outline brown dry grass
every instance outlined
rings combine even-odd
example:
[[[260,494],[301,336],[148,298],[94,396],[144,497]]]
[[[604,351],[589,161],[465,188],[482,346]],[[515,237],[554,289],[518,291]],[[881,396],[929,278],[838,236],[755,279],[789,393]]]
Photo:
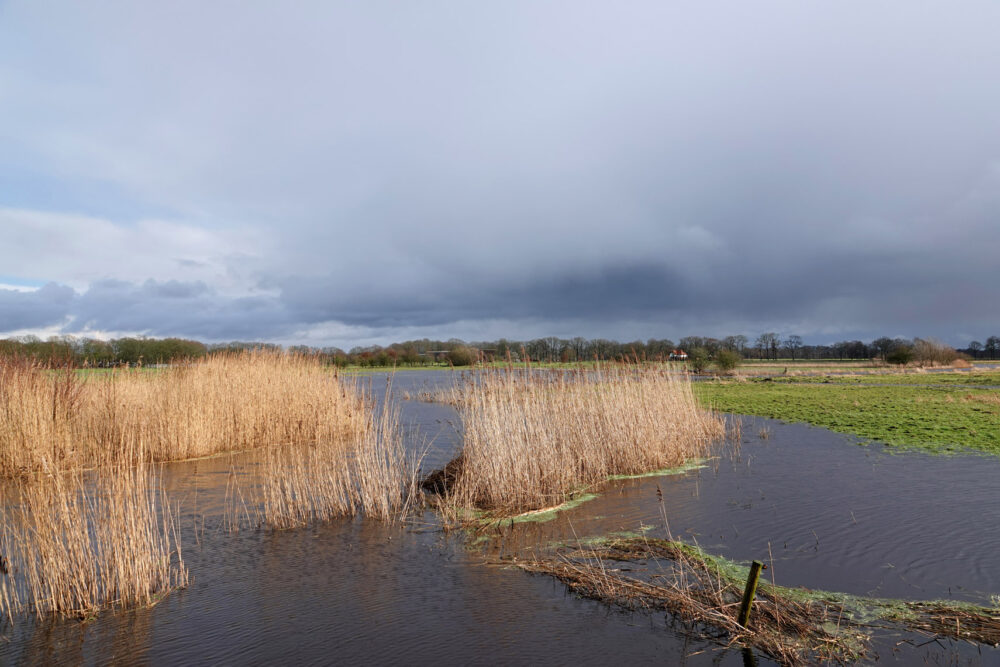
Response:
[[[405,459],[397,415],[389,410],[374,416],[371,399],[341,381],[312,358],[264,352],[244,352],[157,371],[128,370],[84,377],[71,370],[52,370],[25,361],[0,360],[0,476],[6,477],[0,501],[0,614],[12,619],[25,613],[85,617],[105,607],[144,605],[187,581],[175,519],[151,463],[246,450],[259,471],[256,499],[260,522],[280,528],[343,514],[361,514],[386,520],[402,514],[413,495],[416,462]]]
[[[994,406],[1000,406],[1000,393],[991,393],[977,394],[967,393],[961,400],[964,402],[976,402]]]
[[[91,472],[74,471],[8,481],[4,490],[4,505],[0,510],[0,546],[3,556],[0,578],[0,614],[12,620],[23,613],[86,617],[107,606],[150,605],[172,588],[185,586],[188,581],[175,520],[168,501],[148,464],[108,460]]]
[[[993,646],[1000,642],[1000,619],[993,608],[943,601],[916,601],[884,600],[781,587],[761,581],[746,628],[737,622],[746,573],[687,544],[639,537],[607,540],[588,548],[582,547],[555,556],[516,563],[523,570],[555,576],[579,594],[629,609],[666,610],[691,634],[729,645],[736,644],[753,647],[783,664],[853,664],[871,657],[869,643],[873,629],[886,627]]]
[[[0,359],[0,477],[94,466],[105,454],[132,456],[139,452],[153,462],[186,459],[270,445],[347,439],[363,432],[365,420],[361,397],[312,358],[268,352],[255,351],[215,356],[186,365],[159,370],[118,370],[105,374],[81,375],[71,370],[53,371],[25,361]]]
[[[252,498],[257,524],[279,529],[290,528],[339,516],[361,515],[382,520],[392,520],[403,516],[419,494],[417,478],[419,460],[405,452],[397,407],[391,407],[388,399],[379,415],[367,409],[368,418],[361,434],[350,440],[325,440],[306,446],[285,446],[266,450],[259,476],[252,487],[240,491],[239,498]]]
[[[657,366],[619,365],[567,373],[550,373],[528,370],[485,370],[462,386],[457,404],[464,426],[464,448],[451,473],[454,478],[447,486],[447,504],[509,514],[558,505],[570,492],[620,474],[633,474],[677,466],[689,459],[707,455],[711,442],[724,434],[724,420],[698,407],[687,380]]]

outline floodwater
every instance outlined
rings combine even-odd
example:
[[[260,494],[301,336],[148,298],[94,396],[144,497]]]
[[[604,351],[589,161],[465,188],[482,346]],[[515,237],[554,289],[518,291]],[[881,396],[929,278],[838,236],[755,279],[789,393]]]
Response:
[[[709,552],[744,561],[757,558],[774,565],[768,572],[780,584],[886,597],[965,600],[987,605],[1000,588],[1000,504],[996,496],[1000,459],[975,456],[932,457],[855,444],[851,438],[807,426],[744,417],[740,452],[722,453],[705,468],[681,475],[610,482],[596,499],[562,513],[550,522],[505,525],[481,551],[465,546],[460,535],[439,532],[431,515],[404,527],[347,519],[305,529],[279,532],[225,529],[223,498],[232,463],[226,457],[171,465],[163,473],[172,498],[182,503],[184,557],[193,582],[150,609],[109,612],[92,621],[18,622],[0,646],[0,664],[535,664],[605,664],[622,662],[744,665],[745,653],[687,639],[663,614],[625,613],[571,595],[555,580],[485,563],[499,556],[529,557],[552,546],[617,531],[643,532],[695,541]],[[442,465],[459,446],[456,413],[446,405],[403,400],[402,415],[409,445],[425,453],[425,470]],[[876,644],[880,662],[948,664],[1000,664],[1000,651],[941,640],[916,648],[926,637],[884,636]],[[392,394],[416,393],[452,382],[449,372],[397,372]],[[384,392],[385,377],[371,378],[373,391]]]

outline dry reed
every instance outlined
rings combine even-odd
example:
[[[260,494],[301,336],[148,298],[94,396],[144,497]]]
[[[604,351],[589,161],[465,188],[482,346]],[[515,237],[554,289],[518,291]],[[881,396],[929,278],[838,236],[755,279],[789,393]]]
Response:
[[[7,478],[0,506],[0,612],[11,619],[24,613],[86,616],[104,607],[149,604],[166,591],[187,583],[177,530],[166,496],[160,489],[151,463],[260,448],[275,502],[286,488],[300,506],[304,494],[315,500],[323,489],[309,475],[330,477],[346,459],[354,472],[350,502],[373,516],[386,516],[401,505],[379,476],[378,462],[389,468],[402,445],[397,440],[387,455],[382,432],[373,433],[371,410],[364,398],[312,358],[259,351],[215,356],[189,364],[154,370],[130,369],[83,375],[71,369],[51,369],[23,360],[0,359],[0,476]],[[279,452],[293,452],[293,468],[274,465]],[[288,503],[278,504],[271,515],[289,514]],[[313,502],[313,512],[333,512],[321,503]]]
[[[516,563],[523,570],[555,576],[579,594],[625,608],[668,611],[691,634],[729,644],[735,643],[755,648],[783,664],[841,663],[850,665],[868,657],[871,633],[878,628],[899,629],[995,646],[1000,642],[1000,620],[995,609],[950,601],[915,601],[887,600],[781,587],[762,581],[746,628],[737,621],[747,569],[680,542],[635,537],[607,540],[554,557]]]
[[[689,459],[704,456],[714,438],[724,435],[724,420],[698,407],[688,381],[657,366],[617,365],[568,373],[488,369],[466,382],[456,403],[464,425],[464,446],[460,457],[450,465],[446,504],[456,507],[474,507],[499,513],[516,513],[560,504],[568,493],[618,474],[632,474],[677,466]]]
[[[251,488],[240,490],[240,499],[251,498],[257,524],[282,529],[341,516],[363,515],[382,520],[392,520],[403,515],[418,494],[417,477],[419,462],[414,456],[408,456],[404,448],[398,410],[387,398],[380,413],[367,409],[367,420],[360,434],[349,440],[323,440],[307,446],[288,446],[271,448],[265,453],[256,484]]]
[[[0,614],[12,621],[23,613],[86,617],[107,606],[150,605],[172,588],[185,586],[188,581],[175,520],[167,498],[147,464],[108,460],[92,472],[71,471],[9,481],[4,496],[4,505],[0,510],[0,546],[3,556],[0,580]]]
[[[101,374],[82,375],[72,370],[51,370],[26,361],[0,359],[0,477],[93,466],[106,454],[135,458],[139,451],[152,462],[192,458],[269,445],[348,439],[361,432],[364,422],[362,401],[359,396],[313,358],[262,351],[249,351],[236,354],[217,355],[188,364],[153,370],[127,369]]]
[[[699,556],[699,552],[673,542],[640,540],[617,540],[588,549],[581,549],[559,557],[518,563],[526,571],[554,576],[578,594],[631,610],[663,610],[671,613],[687,632],[701,638],[756,648],[781,663],[791,665],[827,661],[845,663],[854,662],[865,656],[865,637],[839,624],[842,608],[776,597],[772,588],[766,585],[759,587],[747,628],[736,622],[743,584]],[[647,578],[624,574],[622,564],[648,560],[657,561],[656,573]]]

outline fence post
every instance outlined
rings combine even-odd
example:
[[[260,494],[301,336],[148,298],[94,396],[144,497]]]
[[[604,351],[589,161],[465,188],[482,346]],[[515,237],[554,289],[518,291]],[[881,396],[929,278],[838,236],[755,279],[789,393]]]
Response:
[[[752,603],[754,599],[759,577],[764,564],[760,561],[754,560],[751,566],[749,576],[747,581],[738,617],[738,623],[745,628],[747,627]]]

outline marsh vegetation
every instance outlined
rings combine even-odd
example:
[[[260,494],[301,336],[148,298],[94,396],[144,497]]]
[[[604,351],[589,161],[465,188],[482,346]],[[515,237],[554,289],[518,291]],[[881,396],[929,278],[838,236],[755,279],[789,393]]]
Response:
[[[52,369],[24,360],[0,359],[0,480],[5,485],[0,520],[0,609],[11,619],[23,613],[87,616],[106,606],[145,605],[188,580],[171,501],[158,485],[158,463],[238,452],[254,452],[253,474],[232,472],[231,478],[246,481],[233,492],[234,514],[252,515],[255,525],[282,528],[336,516],[362,514],[382,520],[399,516],[413,496],[416,460],[404,453],[397,415],[388,404],[376,415],[373,401],[355,385],[344,382],[313,358],[258,350],[213,356],[160,370],[117,369],[103,374],[80,374],[70,368]]]
[[[456,404],[463,423],[463,451],[449,466],[444,502],[453,507],[475,508],[502,515],[540,509],[562,503],[568,495],[614,476],[674,467],[707,454],[713,441],[724,433],[723,420],[698,406],[688,381],[660,367],[623,364],[559,373],[531,370],[488,369],[470,378],[447,399]]]
[[[744,645],[788,661],[864,655],[869,628],[850,617],[851,596],[831,593],[821,608],[792,588],[765,589],[754,636],[722,619],[713,606],[672,606],[661,599],[663,588],[692,599],[711,594],[719,598],[724,617],[740,584],[738,567],[708,552],[739,558],[757,557],[786,538],[780,567],[799,584],[863,593],[882,584],[881,562],[895,562],[908,580],[929,581],[925,572],[905,568],[906,549],[860,560],[850,545],[892,549],[906,538],[885,536],[884,522],[875,527],[843,509],[850,532],[834,534],[848,552],[830,553],[824,526],[837,525],[845,503],[802,470],[842,470],[844,452],[830,452],[829,442],[813,448],[830,457],[799,464],[805,432],[832,435],[818,429],[746,421],[743,432],[753,448],[753,481],[749,461],[721,478],[717,458],[703,474],[635,478],[634,474],[674,467],[678,462],[724,452],[714,448],[724,423],[695,398],[715,382],[693,382],[668,367],[645,365],[588,365],[570,370],[496,368],[467,373],[413,374],[384,401],[320,364],[321,376],[348,401],[340,429],[326,430],[330,437],[296,439],[297,429],[272,444],[234,447],[231,454],[167,467],[171,471],[213,469],[215,487],[237,519],[239,534],[221,528],[180,545],[179,527],[205,520],[179,514],[176,485],[168,498],[152,453],[113,447],[130,463],[120,468],[99,457],[80,469],[67,466],[76,453],[58,458],[58,477],[48,461],[8,478],[1,550],[11,574],[0,576],[6,616],[89,616],[108,606],[151,606],[193,574],[225,567],[227,574],[156,607],[156,613],[187,615],[207,604],[206,619],[231,606],[243,613],[228,581],[237,572],[235,587],[254,589],[248,604],[283,595],[291,615],[317,591],[343,579],[329,574],[348,559],[359,582],[336,587],[339,595],[364,599],[364,586],[391,575],[376,562],[398,550],[397,538],[420,540],[425,571],[407,571],[412,555],[394,565],[410,577],[428,577],[441,564],[426,555],[439,540],[425,523],[404,528],[390,522],[418,505],[415,455],[425,447],[413,431],[414,414],[426,415],[420,427],[443,428],[456,438],[433,457],[435,467],[451,460],[438,479],[441,515],[417,514],[435,526],[476,511],[476,539],[498,535],[475,548],[510,550],[519,565],[561,578],[576,592],[634,609],[671,609],[672,629],[723,645]],[[649,536],[653,548],[574,539],[651,523],[643,504],[662,488],[666,510],[703,534],[708,544],[700,556],[688,556],[686,578],[675,580],[664,545]],[[976,632],[979,610],[916,600],[902,631],[981,640],[952,632],[953,615],[964,632]],[[809,553],[833,563],[848,562],[866,582],[817,580],[814,562],[793,552],[790,535],[801,528],[809,534]],[[80,387],[139,375],[145,381],[173,375],[170,369],[79,375]],[[289,560],[288,543],[310,559],[321,535],[339,536],[319,568]],[[846,477],[865,475],[865,487],[888,481],[863,457]],[[548,523],[489,520],[561,505],[560,512],[543,514]],[[716,565],[736,567],[736,579],[706,583],[695,572],[713,572]],[[357,621],[335,615],[324,602],[310,613],[353,629]],[[553,557],[544,554],[549,535],[576,545]],[[381,605],[408,604],[402,589],[386,594],[379,583]],[[931,586],[941,597],[963,575],[952,572]],[[49,392],[66,371],[38,370]],[[493,598],[492,578],[476,570],[484,581],[483,603]],[[915,499],[891,508],[894,527]],[[206,622],[221,637],[230,633],[229,621]],[[887,501],[868,493],[860,507],[882,507]],[[261,380],[275,383],[281,367],[275,365]],[[740,537],[748,520],[760,539]],[[260,628],[274,642],[282,626]],[[432,399],[440,403],[392,400],[393,396]],[[797,428],[794,444],[785,443],[784,430]],[[800,389],[781,380],[758,385]],[[379,521],[336,521],[359,514]],[[450,559],[475,559],[460,547]],[[956,387],[956,392],[987,391],[972,385]],[[121,567],[102,554],[123,554]],[[772,591],[779,618],[768,612]],[[443,423],[456,417],[456,434]],[[771,435],[765,442],[754,437],[765,429]],[[903,498],[908,482],[891,493]],[[83,532],[65,528],[83,524],[91,527]],[[590,502],[561,504],[569,497]]]
[[[0,358],[0,476],[9,477],[43,471],[92,467],[106,455],[129,460],[167,461],[194,458],[279,444],[296,444],[345,439],[362,433],[367,422],[362,398],[312,358],[261,351],[213,356],[160,370],[118,369],[99,374],[79,374],[71,368],[49,368],[30,361]]]
[[[176,523],[176,510],[158,484],[158,476],[147,463],[108,458],[92,471],[66,470],[4,482],[4,507],[0,508],[0,551],[3,555],[3,567],[0,576],[0,611],[8,621],[28,612],[40,617],[51,614],[85,618],[108,606],[126,607],[151,604],[171,589],[185,586],[188,578]]]
[[[990,645],[1000,644],[1000,622],[996,608],[949,601],[909,601],[873,598],[774,585],[765,581],[759,587],[745,627],[737,620],[749,567],[707,553],[700,548],[676,540],[647,538],[638,536],[590,540],[587,544],[561,549],[557,555],[518,562],[522,570],[556,577],[578,594],[628,609],[665,610],[682,620],[690,633],[708,638],[725,637],[727,641],[754,648],[785,665],[829,663],[848,664],[872,659],[868,645],[874,631],[890,626],[961,641]]]

